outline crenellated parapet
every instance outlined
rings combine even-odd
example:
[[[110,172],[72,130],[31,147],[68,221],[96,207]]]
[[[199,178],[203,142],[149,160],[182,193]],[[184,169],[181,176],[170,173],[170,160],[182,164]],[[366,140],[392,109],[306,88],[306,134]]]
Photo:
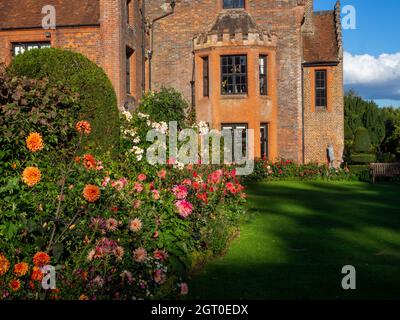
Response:
[[[199,50],[212,47],[229,46],[253,46],[276,47],[277,43],[277,36],[267,31],[260,29],[250,15],[245,11],[241,10],[237,11],[222,12],[217,18],[217,19],[209,31],[198,35],[194,39],[194,49]]]

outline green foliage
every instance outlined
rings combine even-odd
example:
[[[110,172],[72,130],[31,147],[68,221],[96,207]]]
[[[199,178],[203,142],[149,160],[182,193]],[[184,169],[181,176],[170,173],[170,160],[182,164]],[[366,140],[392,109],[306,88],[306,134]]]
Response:
[[[193,123],[187,123],[186,118],[193,120],[193,111],[189,110],[189,106],[180,93],[174,89],[170,88],[163,88],[158,92],[151,92],[145,95],[142,99],[139,107],[139,111],[149,115],[154,121],[163,122],[178,121],[178,128],[183,128],[187,125],[191,125]]]
[[[361,153],[352,153],[351,155],[351,159],[353,163],[372,163],[376,161],[376,159],[377,159],[375,154]]]
[[[148,143],[144,137],[150,128],[168,129],[153,121],[148,115],[123,113],[121,140],[118,144],[118,157],[92,155],[81,145],[89,133],[76,130],[73,111],[79,107],[75,102],[78,97],[60,84],[52,84],[47,80],[29,80],[4,76],[1,80],[1,129],[6,133],[1,137],[0,164],[2,171],[0,178],[0,259],[9,261],[11,267],[0,274],[0,290],[3,299],[76,299],[81,298],[98,299],[151,299],[174,298],[182,294],[181,287],[193,265],[192,257],[219,254],[225,251],[244,211],[245,194],[235,171],[231,166],[194,165],[184,167],[177,163],[150,165],[142,155]],[[33,271],[32,257],[39,252],[50,254],[50,264],[57,268],[57,292],[43,290],[39,281],[30,282]],[[13,270],[17,262],[26,262],[29,267],[28,273],[20,277],[21,289],[10,291],[10,283],[15,277]],[[35,151],[28,148],[25,137],[33,131],[40,133],[45,147]],[[35,167],[41,171],[41,178],[29,187],[23,173],[27,167]],[[94,198],[84,190],[90,185],[99,196]]]
[[[351,90],[345,97],[345,148],[344,155],[346,159],[351,161],[351,152],[355,151],[356,153],[361,151],[353,150],[353,137],[360,126],[364,128],[368,131],[371,144],[379,159],[390,159],[394,158],[388,154],[392,154],[398,161],[400,158],[400,136],[398,128],[400,127],[400,110],[391,107],[385,108],[380,108],[373,102],[364,100]],[[372,151],[363,151],[370,152]]]
[[[337,169],[333,168],[329,169],[326,165],[312,164],[298,164],[291,161],[283,159],[277,162],[273,162],[263,159],[255,159],[255,170],[251,175],[245,176],[242,178],[245,182],[249,182],[265,180],[320,180],[318,179],[327,180],[352,180],[352,175],[347,168],[343,169]]]
[[[366,153],[371,152],[372,147],[370,138],[369,133],[367,129],[362,127],[359,127],[356,131],[355,133],[354,142],[352,147],[353,151],[359,153],[361,152]]]
[[[354,138],[354,134],[352,130],[347,122],[345,122],[344,129],[344,134],[345,140],[352,141]]]
[[[90,145],[102,151],[109,150],[118,143],[119,127],[119,118],[116,95],[110,81],[104,71],[94,63],[81,54],[66,50],[51,48],[47,49],[32,50],[16,57],[7,71],[13,75],[24,76],[34,79],[42,79],[46,78],[52,83],[65,85],[70,88],[79,95],[78,103],[80,107],[80,111],[76,119],[85,119],[91,122],[93,130],[90,140]]]

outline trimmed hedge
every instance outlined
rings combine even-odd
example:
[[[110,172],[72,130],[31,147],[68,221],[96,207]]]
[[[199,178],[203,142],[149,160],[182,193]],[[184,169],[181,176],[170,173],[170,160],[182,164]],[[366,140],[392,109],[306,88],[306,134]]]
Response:
[[[359,154],[351,154],[351,161],[354,163],[371,163],[376,161],[376,155],[374,154],[361,153]]]
[[[371,141],[368,130],[367,129],[363,127],[359,127],[356,132],[354,137],[353,150],[356,153],[366,153],[370,152],[372,148]]]
[[[32,50],[16,57],[8,69],[8,73],[12,75],[23,76],[34,79],[40,79],[47,78],[50,82],[64,85],[75,92],[79,93],[79,102],[80,110],[78,118],[84,119],[90,121],[93,131],[88,145],[103,152],[109,150],[118,143],[119,135],[119,114],[116,95],[110,80],[102,69],[83,55],[75,52],[60,49],[51,48],[47,49]]]

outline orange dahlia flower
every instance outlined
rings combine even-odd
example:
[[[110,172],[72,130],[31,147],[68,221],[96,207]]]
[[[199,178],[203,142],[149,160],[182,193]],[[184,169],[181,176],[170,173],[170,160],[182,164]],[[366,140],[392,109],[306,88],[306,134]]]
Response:
[[[15,279],[14,279],[10,281],[9,285],[11,289],[15,292],[19,290],[21,286],[21,282],[19,280]]]
[[[0,254],[0,276],[4,275],[9,269],[10,265],[9,261],[8,260],[4,255]]]
[[[29,266],[28,263],[23,262],[21,263],[15,264],[14,269],[13,271],[16,276],[21,277],[25,275],[26,275],[29,270]]]
[[[93,185],[86,185],[83,191],[83,195],[85,199],[89,202],[95,202],[100,198],[100,194],[101,194],[100,190],[97,186]]]
[[[44,252],[39,252],[35,254],[33,258],[34,265],[38,267],[42,267],[46,265],[50,262],[50,258],[48,254]]]
[[[26,144],[28,149],[32,152],[37,152],[43,149],[44,145],[42,137],[39,133],[35,132],[31,133],[30,133],[26,140]]]
[[[80,294],[79,300],[85,301],[83,300],[89,300],[89,297],[86,295],[82,294],[81,296]]]
[[[22,174],[22,179],[25,184],[26,184],[30,187],[32,187],[38,183],[41,179],[41,173],[39,169],[35,167],[26,167]]]
[[[96,161],[93,155],[89,154],[86,154],[83,158],[83,164],[87,170],[95,169],[96,167]]]
[[[31,280],[36,281],[41,281],[43,278],[43,273],[39,267],[35,266],[36,267],[33,267],[31,276]]]
[[[91,126],[89,122],[85,121],[79,121],[76,125],[76,129],[79,133],[83,133],[89,135],[91,132]]]

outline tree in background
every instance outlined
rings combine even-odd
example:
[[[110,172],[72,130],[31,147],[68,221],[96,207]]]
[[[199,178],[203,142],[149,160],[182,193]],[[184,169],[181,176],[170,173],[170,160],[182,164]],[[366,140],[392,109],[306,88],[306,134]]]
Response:
[[[345,96],[345,157],[347,161],[360,163],[375,161],[377,159],[382,162],[393,162],[396,158],[400,160],[400,141],[396,129],[400,127],[400,110],[391,107],[385,108],[379,108],[375,102],[364,100],[351,89]],[[360,150],[360,143],[365,147],[369,141],[369,146],[368,150]]]

